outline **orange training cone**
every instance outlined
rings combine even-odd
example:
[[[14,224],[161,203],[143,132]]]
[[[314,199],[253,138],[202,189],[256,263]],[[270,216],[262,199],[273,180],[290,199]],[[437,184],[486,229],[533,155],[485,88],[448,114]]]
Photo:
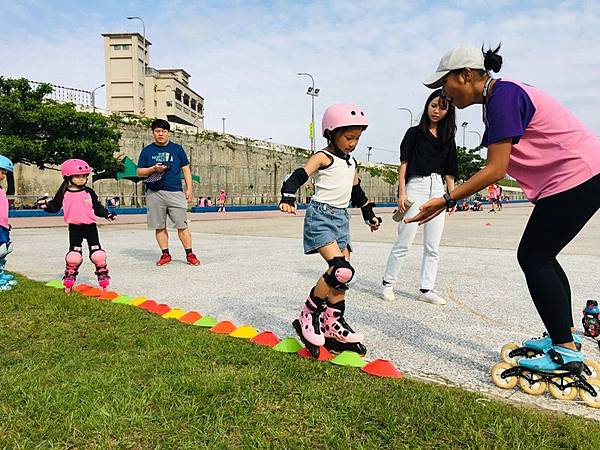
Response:
[[[229,334],[235,330],[237,328],[232,322],[228,321],[222,321],[210,328],[210,331],[215,333],[222,334]]]
[[[331,361],[333,357],[329,351],[323,346],[321,346],[319,350],[319,357],[315,360],[320,361]],[[307,348],[304,347],[297,352],[300,357],[312,359],[312,356]]]
[[[105,292],[101,289],[91,287],[93,288],[88,289],[83,292],[82,291],[82,295],[89,297],[99,297]]]
[[[73,287],[73,291],[77,292],[82,293],[88,290],[93,288],[93,286],[86,284],[80,284]]]
[[[201,314],[195,311],[190,311],[180,318],[178,320],[183,323],[190,324],[192,324],[200,319],[202,316]]]
[[[165,314],[172,310],[171,309],[169,305],[165,304],[157,304],[152,310],[151,312],[158,315],[163,316],[161,315]]]
[[[108,292],[103,292],[98,298],[101,300],[109,300],[111,301],[115,299],[119,296],[119,294],[113,291],[106,291]]]
[[[266,346],[273,347],[280,342],[279,338],[271,331],[263,331],[253,338],[252,337],[251,342],[261,345]]]
[[[146,300],[145,302],[141,303],[138,307],[145,310],[150,311],[156,307],[157,305],[157,303],[155,301],[151,300]]]
[[[402,375],[397,369],[391,361],[383,359],[378,359],[369,363],[360,369],[364,372],[374,376],[392,378],[402,378]]]

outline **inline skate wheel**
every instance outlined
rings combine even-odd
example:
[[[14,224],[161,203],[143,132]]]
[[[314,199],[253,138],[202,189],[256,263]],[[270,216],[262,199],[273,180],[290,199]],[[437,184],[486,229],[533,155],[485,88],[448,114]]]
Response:
[[[541,375],[527,371],[523,371],[518,381],[521,388],[525,393],[536,396],[541,395],[545,392],[547,387],[547,383],[543,379]]]
[[[513,357],[509,356],[510,352],[520,347],[517,343],[511,342],[506,344],[502,347],[502,348],[500,352],[501,357],[504,362],[511,365],[513,367],[517,365],[517,359]]]
[[[550,393],[555,399],[562,400],[574,400],[578,393],[578,388],[573,386],[565,387],[565,386],[574,382],[573,378],[569,377],[553,377],[548,385],[548,389]],[[564,387],[562,390],[560,386]]]
[[[590,379],[596,379],[600,380],[600,363],[597,362],[593,360],[587,359],[585,361],[584,359],[584,364],[590,369],[591,373],[589,376]]]
[[[518,377],[515,376],[504,378],[503,379],[501,375],[508,369],[514,366],[510,364],[505,362],[499,362],[493,366],[491,372],[491,376],[492,380],[496,386],[502,389],[511,389],[515,387],[518,381]]]
[[[587,406],[594,408],[600,408],[600,380],[596,379],[588,379],[587,381],[595,390],[597,395],[594,397],[588,392],[581,388],[579,390],[579,394],[581,398]]]

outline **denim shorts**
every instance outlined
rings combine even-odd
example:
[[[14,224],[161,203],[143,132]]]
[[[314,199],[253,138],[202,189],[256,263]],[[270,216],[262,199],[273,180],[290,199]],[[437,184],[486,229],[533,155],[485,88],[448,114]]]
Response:
[[[305,213],[304,226],[304,234],[303,245],[305,254],[310,254],[317,253],[318,249],[332,243],[336,242],[342,252],[346,247],[350,251],[350,246],[349,223],[350,216],[345,208],[337,208],[312,200]]]

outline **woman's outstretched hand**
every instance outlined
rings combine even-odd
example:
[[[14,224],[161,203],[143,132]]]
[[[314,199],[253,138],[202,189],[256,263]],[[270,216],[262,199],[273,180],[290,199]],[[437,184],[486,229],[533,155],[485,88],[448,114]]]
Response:
[[[405,223],[411,223],[418,222],[419,225],[426,223],[433,219],[441,213],[445,211],[446,207],[446,201],[441,197],[431,199],[422,205],[419,209],[419,213],[412,217],[404,220]]]

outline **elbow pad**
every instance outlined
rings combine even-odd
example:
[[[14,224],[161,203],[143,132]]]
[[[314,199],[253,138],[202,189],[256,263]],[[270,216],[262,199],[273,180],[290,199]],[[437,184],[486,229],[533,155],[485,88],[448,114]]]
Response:
[[[352,187],[351,196],[351,207],[362,207],[369,201],[364,191],[360,185],[360,178],[359,183]]]
[[[285,180],[282,187],[281,192],[282,197],[281,201],[288,204],[295,205],[296,194],[297,190],[309,179],[308,175],[304,168],[298,168],[287,178]]]

